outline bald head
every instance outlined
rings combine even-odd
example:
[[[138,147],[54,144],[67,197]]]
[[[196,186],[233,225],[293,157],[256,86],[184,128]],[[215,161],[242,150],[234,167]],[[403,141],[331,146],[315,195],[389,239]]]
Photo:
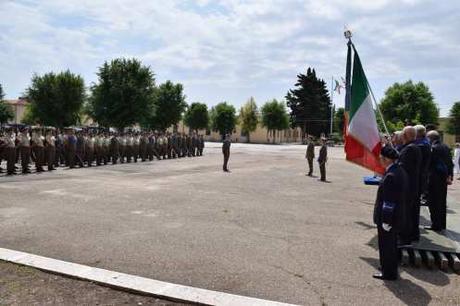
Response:
[[[404,144],[407,144],[416,140],[417,133],[415,128],[412,126],[407,126],[403,129],[402,134]]]
[[[434,143],[432,142],[436,141],[440,140],[440,136],[438,132],[434,130],[427,132],[427,136],[431,143]]]

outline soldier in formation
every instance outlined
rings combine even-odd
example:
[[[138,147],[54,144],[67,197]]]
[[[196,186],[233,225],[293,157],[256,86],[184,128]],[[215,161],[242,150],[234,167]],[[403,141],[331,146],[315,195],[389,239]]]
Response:
[[[0,166],[5,161],[7,175],[14,175],[20,169],[23,174],[31,173],[31,163],[35,163],[35,172],[43,172],[46,165],[48,171],[52,171],[59,167],[79,168],[121,163],[141,162],[166,159],[170,159],[199,156],[203,156],[204,144],[204,137],[195,133],[189,135],[178,133],[162,133],[147,131],[139,132],[129,131],[120,133],[103,131],[97,131],[93,129],[82,129],[68,128],[61,130],[50,127],[24,127],[18,130],[12,127],[7,127],[0,130]],[[4,170],[0,168],[0,174]]]

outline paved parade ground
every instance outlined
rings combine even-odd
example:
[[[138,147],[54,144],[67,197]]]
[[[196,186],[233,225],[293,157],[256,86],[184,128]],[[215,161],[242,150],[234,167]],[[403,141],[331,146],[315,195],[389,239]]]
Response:
[[[207,143],[204,156],[192,158],[69,170],[61,169],[55,172],[11,177],[0,176],[0,247],[179,284],[288,303],[319,305],[351,304],[368,305],[430,304],[443,305],[460,303],[460,280],[457,274],[419,268],[403,267],[399,282],[384,282],[371,278],[378,264],[376,245],[376,230],[371,221],[376,187],[363,185],[362,177],[370,173],[343,160],[343,148],[329,148],[328,184],[306,176],[305,146],[233,145],[229,166],[232,173],[222,173],[220,144]],[[455,181],[449,195],[460,204],[460,181]]]

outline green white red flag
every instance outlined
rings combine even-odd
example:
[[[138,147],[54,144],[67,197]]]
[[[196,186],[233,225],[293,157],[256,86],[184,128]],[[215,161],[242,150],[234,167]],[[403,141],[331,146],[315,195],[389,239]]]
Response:
[[[381,139],[377,123],[374,107],[373,107],[371,91],[358,54],[353,46],[354,55],[353,63],[350,101],[346,103],[345,116],[345,145],[346,159],[375,172],[383,174],[385,170],[380,163],[379,157],[381,146]],[[346,87],[350,90],[350,86]]]

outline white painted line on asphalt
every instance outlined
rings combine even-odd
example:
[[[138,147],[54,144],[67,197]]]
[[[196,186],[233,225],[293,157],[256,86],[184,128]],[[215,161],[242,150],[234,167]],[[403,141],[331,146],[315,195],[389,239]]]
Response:
[[[204,289],[170,283],[122,273],[54,259],[23,252],[0,248],[0,260],[6,261],[72,277],[94,282],[116,288],[122,290],[153,295],[159,298],[185,302],[209,305],[247,305],[256,306],[263,305],[272,306],[293,305],[278,302],[248,297],[242,296]]]

